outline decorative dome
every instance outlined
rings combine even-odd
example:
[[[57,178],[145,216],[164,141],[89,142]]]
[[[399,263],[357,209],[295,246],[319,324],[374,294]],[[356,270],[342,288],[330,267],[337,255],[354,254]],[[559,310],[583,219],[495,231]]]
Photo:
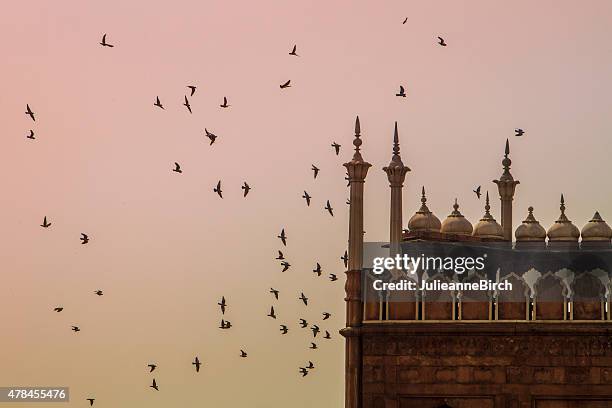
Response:
[[[605,241],[609,242],[612,237],[612,230],[608,224],[603,220],[598,212],[595,212],[593,217],[582,229],[581,233],[583,242],[587,241]]]
[[[543,242],[546,238],[546,232],[544,228],[538,222],[533,215],[533,208],[531,205],[528,209],[528,215],[526,219],[518,227],[515,232],[515,236],[517,241],[539,241]]]
[[[458,211],[459,206],[456,198],[453,207],[454,209],[448,217],[442,222],[441,229],[442,233],[462,235],[471,235],[473,230],[472,224]]]
[[[561,203],[560,207],[561,213],[558,220],[550,227],[547,233],[550,242],[561,241],[572,241],[577,242],[580,236],[580,232],[576,226],[566,217],[565,213],[565,209],[564,198],[561,194]]]
[[[502,227],[497,222],[490,213],[489,195],[487,190],[486,196],[485,213],[483,217],[475,226],[472,235],[482,238],[499,238],[503,239],[504,236]]]
[[[412,216],[408,222],[408,228],[410,232],[417,231],[425,231],[432,232],[430,231],[440,232],[441,224],[440,220],[429,210],[426,204],[427,199],[426,199],[424,186],[422,189],[422,196],[421,200],[422,204],[419,210]]]

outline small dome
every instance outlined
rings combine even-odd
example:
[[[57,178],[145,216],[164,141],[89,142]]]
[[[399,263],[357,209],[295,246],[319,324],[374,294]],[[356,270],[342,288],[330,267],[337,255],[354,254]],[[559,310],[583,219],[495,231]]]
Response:
[[[426,204],[426,199],[424,187],[422,189],[422,196],[421,200],[422,204],[419,210],[412,216],[408,222],[408,228],[410,232],[417,231],[426,231],[430,232],[432,231],[439,232],[441,227],[441,223],[439,219],[429,210]]]
[[[518,227],[515,232],[515,236],[517,241],[539,241],[543,242],[546,238],[546,232],[544,228],[538,222],[533,215],[533,207],[530,206],[528,209],[528,215],[526,219]]]
[[[561,213],[558,220],[548,229],[547,235],[550,241],[573,241],[577,242],[580,236],[580,232],[576,226],[566,217],[565,212],[564,198],[561,194],[561,203],[560,207]]]
[[[603,220],[598,212],[595,212],[593,217],[582,229],[581,236],[582,234],[582,241],[610,241],[612,237],[612,230],[608,224]]]
[[[442,222],[441,229],[442,233],[462,235],[471,235],[473,230],[472,224],[458,211],[459,206],[456,198],[453,207],[454,209],[448,217]]]
[[[497,222],[490,213],[489,197],[488,190],[486,196],[485,213],[483,217],[475,226],[472,235],[482,238],[503,238],[503,230],[501,226]]]

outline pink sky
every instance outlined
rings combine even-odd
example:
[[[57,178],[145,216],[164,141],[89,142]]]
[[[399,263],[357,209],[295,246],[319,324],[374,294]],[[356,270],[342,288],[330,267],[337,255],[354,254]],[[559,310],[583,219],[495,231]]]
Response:
[[[0,166],[3,283],[0,287],[0,318],[3,322],[0,385],[70,385],[73,399],[69,406],[80,407],[92,395],[99,406],[195,407],[205,405],[271,407],[339,406],[343,400],[343,343],[337,332],[344,322],[343,268],[338,258],[346,247],[348,207],[342,163],[348,160],[355,115],[361,116],[364,157],[373,164],[366,182],[366,240],[374,241],[388,238],[388,184],[381,168],[390,161],[393,122],[398,120],[403,161],[413,169],[407,176],[404,195],[404,222],[418,209],[421,184],[427,187],[430,209],[443,219],[457,196],[463,213],[473,222],[482,217],[483,206],[470,191],[480,184],[497,198],[491,179],[500,177],[504,140],[510,136],[514,177],[520,180],[515,200],[515,225],[523,219],[530,204],[545,229],[558,217],[558,199],[564,192],[568,216],[580,229],[597,209],[606,220],[612,221],[612,195],[607,180],[610,170],[612,80],[611,3],[607,1],[471,1],[405,2],[340,1],[288,2],[284,1],[56,2],[36,1],[6,5],[0,30],[2,63],[0,108],[3,130]],[[335,336],[316,351],[308,350],[311,334],[297,327],[300,316],[317,323]],[[290,239],[285,253],[294,267],[283,275],[274,258],[280,246],[276,236],[284,226]],[[222,294],[229,300],[228,314],[235,326],[229,333],[216,329],[220,316],[215,304]],[[309,272],[317,262],[342,279],[334,284]],[[157,361],[159,393],[150,390],[146,363]],[[188,84],[198,85],[190,115],[181,104]],[[312,359],[318,368],[302,380],[297,369]],[[221,201],[211,189],[222,178],[226,197]],[[220,136],[211,148],[204,136],[204,126]],[[189,364],[197,354],[205,365],[197,376]],[[303,290],[312,300],[307,309],[296,299]],[[244,200],[240,186],[245,179],[254,189]],[[271,285],[282,291],[277,304],[267,292]],[[336,211],[333,219],[322,210],[328,198]],[[271,304],[276,304],[278,322],[265,317]],[[309,209],[300,197],[304,189],[314,197]],[[35,124],[24,113],[26,102],[36,112]],[[329,146],[334,140],[344,146],[339,158]],[[88,246],[78,244],[81,231],[92,236]],[[280,337],[278,323],[290,324],[289,335]],[[54,225],[45,231],[38,226],[45,215]],[[98,46],[104,32],[114,49]],[[153,107],[156,95],[165,103],[165,112]],[[322,169],[315,181],[309,168],[313,163]],[[406,88],[407,98],[394,97],[400,84]],[[182,164],[183,175],[171,172],[175,160]],[[512,137],[516,126],[526,129],[523,138]],[[447,39],[447,48],[436,45],[438,34]],[[334,314],[328,322],[320,322],[323,310]],[[278,86],[290,78],[293,87],[281,91]],[[495,198],[491,211],[499,219],[499,202]],[[58,315],[50,310],[61,303],[66,309]],[[233,107],[218,108],[225,95]],[[297,43],[299,58],[286,54]],[[238,358],[240,347],[250,352],[247,359]],[[73,323],[83,327],[78,335],[69,330]],[[102,298],[92,294],[97,288],[106,291]],[[34,128],[37,140],[24,138]]]

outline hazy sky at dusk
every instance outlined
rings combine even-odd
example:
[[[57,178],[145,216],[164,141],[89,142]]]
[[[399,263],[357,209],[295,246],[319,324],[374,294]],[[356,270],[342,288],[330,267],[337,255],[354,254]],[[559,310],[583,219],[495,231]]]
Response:
[[[390,160],[393,122],[398,120],[403,161],[411,168],[404,189],[404,225],[418,207],[421,184],[427,187],[430,209],[443,219],[457,196],[463,212],[473,223],[482,216],[484,203],[470,192],[480,183],[493,194],[492,212],[499,221],[499,203],[492,179],[500,177],[505,138],[510,137],[513,176],[521,181],[515,199],[515,227],[531,204],[545,229],[558,217],[559,194],[565,193],[568,217],[580,228],[598,209],[605,220],[612,221],[612,193],[609,186],[611,137],[612,65],[611,25],[612,3],[605,1],[436,1],[256,1],[33,1],[5,5],[0,26],[2,147],[0,151],[2,277],[0,287],[0,385],[70,385],[73,407],[84,406],[85,398],[96,397],[96,407],[172,406],[277,407],[338,407],[343,401],[344,348],[337,331],[344,325],[343,267],[338,258],[346,249],[348,209],[343,163],[349,160],[355,115],[361,118],[364,158],[373,164],[366,181],[365,239],[375,241],[388,238],[388,183],[382,169]],[[311,332],[297,327],[301,316],[332,332],[333,340],[318,340],[320,350],[308,350]],[[281,246],[276,236],[284,226],[290,239],[285,253],[293,267],[283,275],[274,257]],[[215,304],[223,294],[228,300],[229,331],[217,330],[221,316]],[[198,85],[190,115],[181,104],[189,84]],[[157,362],[158,393],[150,389],[146,363]],[[297,373],[310,359],[318,366],[304,379]],[[204,127],[220,136],[211,148],[204,136]],[[218,179],[223,179],[224,200],[211,192]],[[190,363],[197,354],[205,365],[196,375]],[[245,179],[254,188],[245,200],[239,187]],[[322,209],[328,198],[336,211],[333,219]],[[312,300],[306,308],[296,299],[302,290]],[[35,110],[36,123],[24,114],[26,102]],[[277,322],[265,316],[273,303],[278,313]],[[271,285],[282,291],[277,303],[268,292]],[[319,261],[325,274],[318,279],[311,271]],[[80,246],[79,233],[89,233],[92,242]],[[314,197],[310,208],[301,197],[305,189]],[[38,227],[45,215],[54,224],[47,230]],[[339,158],[330,146],[334,140],[343,145]],[[280,322],[291,326],[287,337],[278,332]],[[320,177],[313,181],[310,165],[321,167]],[[104,32],[114,49],[98,45]],[[406,88],[407,98],[394,97],[400,84]],[[175,160],[183,166],[183,175],[171,172]],[[516,126],[527,131],[521,139],[512,136]],[[321,322],[322,311],[333,312],[331,320]],[[437,35],[445,37],[448,47],[437,46]],[[328,273],[338,273],[340,281],[329,283]],[[292,87],[281,91],[278,86],[290,78]],[[287,55],[295,43],[300,58]],[[157,95],[167,109],[153,107]],[[218,108],[225,95],[232,107]],[[34,141],[25,138],[31,128],[37,133]],[[77,335],[69,330],[74,323],[83,329]],[[238,358],[241,347],[249,353],[248,359]],[[57,304],[66,307],[62,313],[51,312]]]

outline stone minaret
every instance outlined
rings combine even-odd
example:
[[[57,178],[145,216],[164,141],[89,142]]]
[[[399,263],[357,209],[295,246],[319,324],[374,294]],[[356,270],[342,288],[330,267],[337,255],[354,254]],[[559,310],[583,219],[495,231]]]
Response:
[[[388,177],[391,190],[390,213],[390,241],[392,253],[398,253],[398,248],[402,235],[402,189],[406,174],[411,170],[401,161],[398,133],[397,122],[395,122],[393,145],[393,155],[390,164],[383,168]]]
[[[355,138],[353,142],[355,152],[351,161],[344,164],[348,173],[350,189],[350,194],[348,266],[347,277],[345,287],[347,307],[346,320],[346,328],[340,332],[346,339],[345,408],[361,408],[361,363],[362,347],[359,332],[363,317],[363,309],[361,295],[361,275],[363,251],[363,197],[365,177],[371,164],[364,161],[360,152],[361,140],[359,119],[357,116],[355,124]]]
[[[505,149],[505,155],[502,163],[504,171],[499,180],[492,180],[497,185],[501,202],[501,223],[504,234],[504,240],[512,242],[513,233],[512,214],[512,203],[516,186],[520,182],[514,179],[510,172],[511,159],[508,156],[510,151],[509,148],[509,142],[507,138]]]

